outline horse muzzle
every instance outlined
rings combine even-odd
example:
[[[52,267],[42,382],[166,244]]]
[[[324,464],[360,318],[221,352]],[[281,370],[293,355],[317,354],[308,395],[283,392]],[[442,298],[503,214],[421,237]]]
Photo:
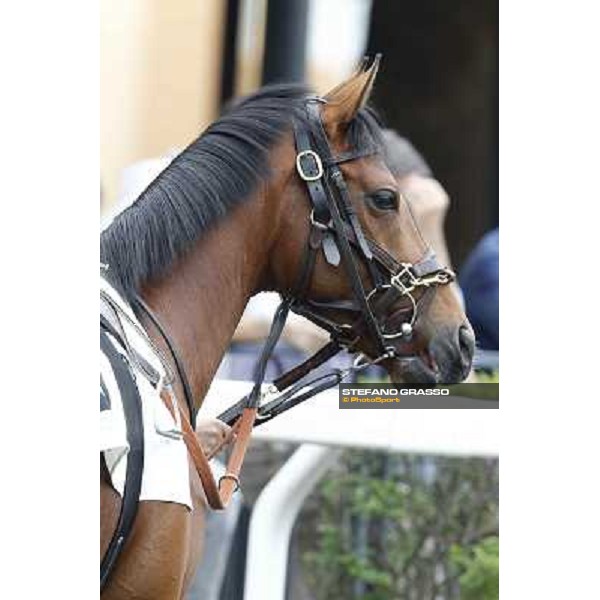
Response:
[[[403,383],[428,384],[455,384],[464,381],[471,370],[475,347],[475,338],[471,325],[466,322],[455,328],[444,328],[431,339],[427,346],[410,356],[399,356],[386,362],[385,366],[394,382]]]

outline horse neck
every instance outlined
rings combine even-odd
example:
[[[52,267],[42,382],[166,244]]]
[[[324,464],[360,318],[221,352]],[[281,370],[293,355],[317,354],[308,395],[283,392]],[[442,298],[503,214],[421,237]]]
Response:
[[[249,298],[263,287],[269,249],[274,239],[273,212],[268,210],[266,199],[258,196],[241,204],[222,222],[203,236],[186,256],[178,262],[164,278],[145,287],[140,293],[164,326],[180,354],[197,409],[199,408],[229,344]],[[154,328],[145,322],[151,337],[165,351],[165,344]],[[178,400],[183,400],[183,390],[178,380],[176,389]]]

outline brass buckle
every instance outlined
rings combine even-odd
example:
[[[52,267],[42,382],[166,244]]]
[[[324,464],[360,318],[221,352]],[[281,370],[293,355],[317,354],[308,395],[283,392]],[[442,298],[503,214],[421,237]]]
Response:
[[[306,150],[297,154],[296,161],[296,166],[299,176],[305,181],[309,182],[319,180],[323,175],[323,167],[322,162],[318,154],[311,150]],[[317,173],[313,175],[306,173],[302,164],[302,160],[306,157],[311,157],[314,161],[317,168]]]
[[[420,284],[419,278],[416,277],[412,272],[412,265],[409,263],[401,263],[402,269],[390,279],[390,283],[404,295],[409,294]],[[405,276],[407,280],[402,281]]]

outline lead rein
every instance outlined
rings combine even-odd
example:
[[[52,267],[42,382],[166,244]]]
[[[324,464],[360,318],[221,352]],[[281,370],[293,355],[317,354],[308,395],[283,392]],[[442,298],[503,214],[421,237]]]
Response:
[[[332,357],[339,353],[343,348],[339,341],[333,339],[302,363],[282,375],[271,383],[268,388],[257,396],[259,403],[252,405],[258,409],[255,423],[255,427],[267,422],[278,415],[328,389],[340,384],[347,376],[359,372],[384,360],[392,357],[391,350],[372,360],[365,360],[364,355],[359,354],[351,367],[344,369],[333,369],[329,372],[306,381],[302,381],[307,374],[316,369]],[[262,384],[256,381],[252,392],[220,414],[217,418],[229,426],[233,425],[251,401],[257,385],[260,391]],[[265,358],[265,351],[269,346],[271,353],[273,348],[270,344],[265,344],[259,363]],[[261,404],[260,401],[277,394],[281,395],[268,402]],[[283,300],[282,305],[287,301]]]

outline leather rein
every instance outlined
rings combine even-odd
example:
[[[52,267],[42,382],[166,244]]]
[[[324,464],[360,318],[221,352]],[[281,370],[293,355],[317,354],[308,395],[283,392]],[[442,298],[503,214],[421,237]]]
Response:
[[[195,433],[195,413],[191,390],[183,366],[167,333],[147,305],[139,297],[133,305],[137,312],[143,312],[152,322],[164,340],[171,354],[183,388],[187,411],[176,401],[171,383],[162,385],[159,391],[163,401],[180,427],[180,433],[202,482],[210,506],[214,509],[224,509],[239,486],[239,476],[253,427],[263,423],[321,392],[338,384],[347,376],[384,360],[401,356],[391,344],[392,340],[410,341],[419,306],[424,294],[417,300],[414,292],[450,283],[454,278],[452,271],[439,265],[433,253],[429,250],[422,260],[414,264],[400,262],[374,241],[365,236],[351,201],[339,164],[378,153],[376,146],[334,156],[323,126],[320,107],[326,100],[308,97],[305,104],[306,123],[295,123],[296,169],[301,180],[305,182],[312,208],[306,251],[295,285],[283,298],[271,325],[270,332],[255,368],[252,392],[218,416],[231,427],[230,435],[208,455],[204,452]],[[290,310],[304,316],[330,333],[331,340],[315,354],[278,378],[263,392],[263,386],[267,365],[286,322]],[[317,302],[307,298],[317,257],[322,250],[329,265],[342,264],[353,292],[353,301]],[[377,358],[370,360],[359,355],[352,367],[342,370],[337,369],[308,381],[303,380],[307,375],[343,349],[354,351],[359,340],[366,337],[376,344]],[[224,446],[234,440],[225,474],[216,482],[208,461]],[[339,323],[323,314],[331,309],[351,313],[351,322]],[[358,259],[366,266],[370,281],[370,290],[366,290],[359,272]],[[391,308],[406,299],[406,308],[390,313]]]

